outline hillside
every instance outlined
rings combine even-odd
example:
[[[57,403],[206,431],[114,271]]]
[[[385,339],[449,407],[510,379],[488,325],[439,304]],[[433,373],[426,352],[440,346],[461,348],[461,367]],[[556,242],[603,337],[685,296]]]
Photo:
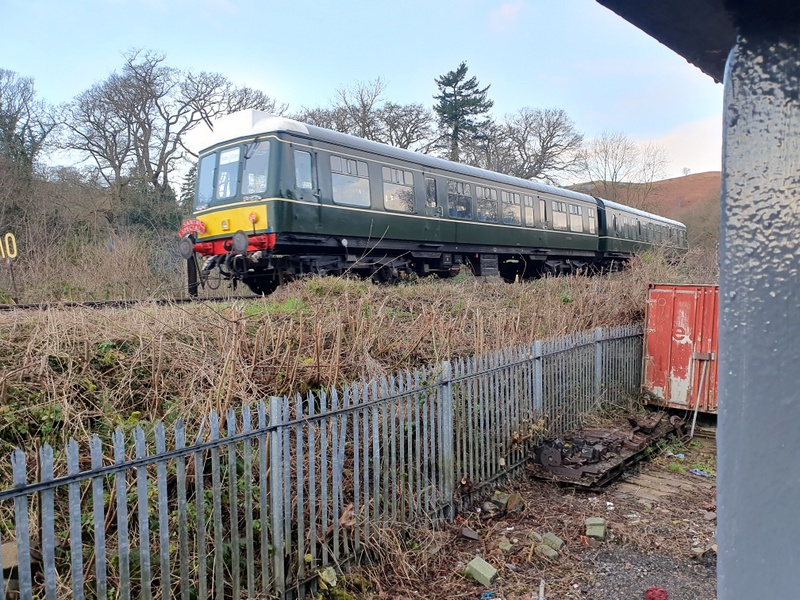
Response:
[[[720,212],[721,172],[713,171],[658,181],[651,184],[621,183],[612,191],[601,182],[584,183],[571,187],[575,190],[599,196],[683,222],[687,227],[690,247],[708,250],[711,261],[716,262],[716,250],[719,238]]]
[[[692,174],[682,177],[668,179],[654,183],[653,188],[646,202],[647,209],[670,218],[681,220],[702,206],[707,206],[714,203],[718,205],[721,191],[721,172],[714,171],[704,173]]]

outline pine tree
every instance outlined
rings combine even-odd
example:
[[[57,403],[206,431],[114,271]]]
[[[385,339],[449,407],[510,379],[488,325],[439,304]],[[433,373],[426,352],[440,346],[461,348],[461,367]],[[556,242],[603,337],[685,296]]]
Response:
[[[488,114],[494,103],[486,97],[489,86],[481,89],[475,76],[466,79],[468,68],[466,62],[462,62],[455,71],[451,71],[435,80],[440,92],[434,97],[437,101],[434,110],[438,116],[443,136],[449,143],[449,160],[459,161],[460,149],[464,142],[477,136],[481,128],[487,125],[490,121]]]

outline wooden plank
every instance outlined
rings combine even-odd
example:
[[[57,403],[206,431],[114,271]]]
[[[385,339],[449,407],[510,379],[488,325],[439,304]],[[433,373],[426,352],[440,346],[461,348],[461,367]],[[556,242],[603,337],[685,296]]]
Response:
[[[693,489],[715,490],[716,484],[705,479],[690,474],[676,475],[672,475],[665,473],[654,472],[649,474],[652,477],[664,480],[677,482],[683,486],[689,486]]]
[[[634,485],[625,483],[621,483],[616,486],[615,490],[618,492],[624,493],[646,499],[656,501],[660,501],[670,495],[658,491],[644,488]]]
[[[651,489],[658,490],[671,494],[680,492],[683,488],[679,483],[665,479],[652,478],[646,475],[637,475],[639,476],[624,480],[628,483]]]

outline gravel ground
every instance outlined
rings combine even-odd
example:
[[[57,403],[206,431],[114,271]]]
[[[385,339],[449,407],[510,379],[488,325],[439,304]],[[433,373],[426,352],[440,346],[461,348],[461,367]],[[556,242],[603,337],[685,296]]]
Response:
[[[466,514],[445,531],[416,530],[400,543],[384,544],[386,558],[380,566],[360,572],[370,584],[352,596],[360,600],[414,598],[439,599],[466,598],[500,600],[538,600],[540,584],[544,580],[546,600],[642,600],[646,589],[655,586],[667,589],[670,600],[712,600],[716,599],[715,495],[714,478],[701,479],[688,472],[691,467],[713,472],[716,465],[716,450],[713,439],[699,439],[690,445],[672,449],[685,455],[681,460],[666,455],[666,450],[649,462],[640,463],[637,470],[650,477],[667,478],[682,488],[668,497],[650,500],[622,492],[637,473],[625,474],[629,482],[612,483],[601,493],[586,493],[534,480],[523,482],[507,492],[518,491],[526,503],[522,513],[488,515],[478,511]],[[480,555],[497,569],[499,575],[488,589],[462,576],[465,564]],[[557,561],[535,555],[531,538],[551,531],[566,542]],[[600,544],[583,537],[586,517],[604,517],[608,523],[609,538]],[[479,540],[469,540],[461,534],[465,525],[477,533]],[[501,541],[510,543],[511,551],[499,548]],[[390,542],[399,539],[393,532]]]
[[[642,599],[647,588],[653,586],[663,587],[668,593],[669,600],[710,600],[716,598],[716,560],[713,554],[700,560],[680,558],[667,555],[647,555],[633,549],[608,546],[598,551],[593,560],[592,570],[596,573],[594,583],[590,588],[583,590],[584,597],[588,600],[621,600]]]

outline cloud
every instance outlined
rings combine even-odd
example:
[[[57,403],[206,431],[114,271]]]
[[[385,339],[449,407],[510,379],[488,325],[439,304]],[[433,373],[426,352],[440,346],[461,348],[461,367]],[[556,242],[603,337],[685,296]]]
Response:
[[[492,33],[498,34],[507,33],[515,27],[527,5],[524,0],[512,0],[514,1],[504,3],[490,13],[489,18],[489,28]]]
[[[642,144],[649,142],[662,146],[667,153],[670,163],[667,167],[668,177],[677,177],[683,175],[683,169],[689,169],[691,173],[696,173],[721,170],[722,118],[718,116],[698,120],[681,125],[657,138],[649,140],[641,140]]]

